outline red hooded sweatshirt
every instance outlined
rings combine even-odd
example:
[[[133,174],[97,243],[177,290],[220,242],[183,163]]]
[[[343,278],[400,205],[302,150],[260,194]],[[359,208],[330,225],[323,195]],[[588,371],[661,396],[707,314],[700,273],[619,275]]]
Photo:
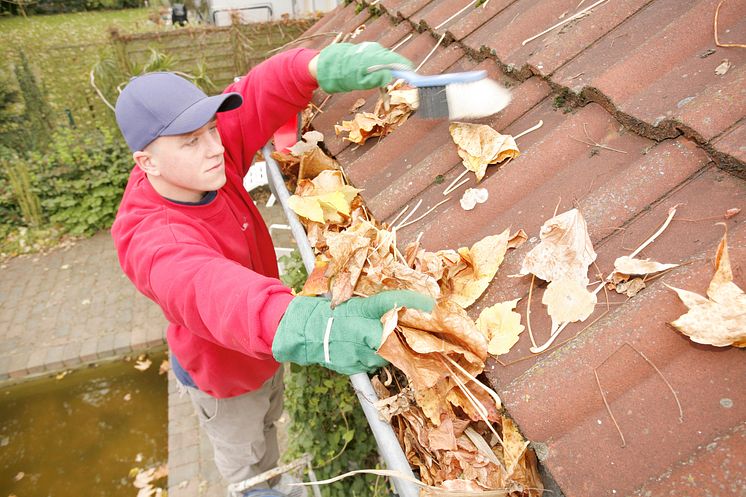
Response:
[[[167,340],[172,352],[200,390],[219,398],[233,397],[259,388],[280,366],[272,357],[271,346],[279,322],[293,297],[290,290],[279,281],[275,252],[267,227],[243,186],[242,181],[256,152],[267,142],[278,128],[306,107],[318,83],[308,72],[308,63],[318,52],[306,49],[295,49],[276,55],[254,68],[243,78],[225,89],[243,95],[243,104],[237,109],[217,114],[218,129],[224,146],[227,181],[212,201],[204,205],[184,205],[169,201],[158,194],[140,168],[133,168],[112,229],[121,267],[140,292],[158,304],[169,322]]]

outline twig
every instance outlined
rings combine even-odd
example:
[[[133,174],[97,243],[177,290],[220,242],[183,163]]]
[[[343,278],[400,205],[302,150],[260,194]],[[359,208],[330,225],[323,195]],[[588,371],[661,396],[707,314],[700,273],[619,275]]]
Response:
[[[415,213],[422,203],[424,199],[420,199],[415,205],[413,209],[406,216],[395,229],[398,230],[400,226],[408,221],[411,216]]]
[[[606,398],[606,396],[601,385],[599,377],[597,372],[597,368],[594,368],[594,373],[596,380],[602,399],[607,411],[613,422],[621,438],[622,442],[622,448],[626,447],[626,442],[623,434],[613,414]]]
[[[95,83],[94,70],[90,70],[90,83],[98,95],[105,104],[108,107],[113,111],[115,111],[114,105],[113,107],[96,85]]]
[[[402,40],[395,45],[389,50],[394,51],[395,51],[401,46],[408,41],[413,37],[413,34],[411,33],[408,35]]]
[[[503,438],[499,435],[492,425],[488,418],[488,413],[486,409],[473,394],[468,389],[465,384],[453,371],[441,357],[441,361],[451,374],[451,376],[461,390],[482,418],[490,430],[495,436],[502,446],[504,446]],[[506,460],[511,459],[508,463],[512,464],[512,457],[510,458],[506,457]],[[501,469],[505,470],[504,465]],[[507,456],[507,453],[503,454]]]
[[[333,95],[327,95],[320,105],[316,107],[318,109],[312,116],[309,120],[307,124],[308,126],[322,110],[321,110],[323,107],[331,97]]]
[[[453,186],[459,181],[471,170],[467,169],[466,169],[456,178],[444,189],[443,194],[445,196],[451,193],[457,187]]]
[[[454,366],[471,380],[478,386],[484,390],[495,402],[497,407],[499,408],[502,406],[502,402],[497,393],[492,389],[484,384],[472,375],[465,369],[455,361],[446,355],[441,353],[441,355],[447,359]]]
[[[327,32],[314,34],[302,37],[297,38],[279,47],[270,50],[265,53],[265,55],[269,55],[275,52],[280,51],[295,43],[312,39],[322,37],[341,34],[339,32],[333,31],[331,32]]]
[[[627,152],[622,150],[617,149],[608,146],[604,144],[599,143],[590,136],[587,129],[587,123],[583,123],[584,133],[586,137],[590,142],[583,140],[570,136],[569,137],[574,140],[583,143],[587,145],[605,149],[616,152],[620,153],[627,154]]]
[[[392,221],[388,223],[390,225],[389,226],[393,227],[401,216],[409,209],[409,205],[406,205]]]
[[[586,0],[580,0],[580,1],[576,7],[576,9],[580,8],[580,7],[584,2]]]
[[[588,12],[595,7],[607,1],[608,0],[598,0],[598,1],[564,20],[543,31],[542,32],[527,39],[522,42],[522,46],[524,46],[528,43],[561,26],[577,18],[585,16],[587,12]]]
[[[402,229],[411,225],[421,220],[433,211],[438,207],[444,203],[450,200],[450,197],[441,201],[420,216],[408,222],[402,222],[396,229]]]
[[[669,209],[668,216],[661,227],[647,240],[641,245],[632,253],[628,257],[633,258],[637,255],[655,240],[668,226],[676,213],[677,207],[681,204],[678,204]]]
[[[609,311],[605,311],[595,319],[579,331],[574,335],[548,348],[543,352],[548,352],[555,349],[560,347],[565,344],[573,340],[583,333],[589,329],[604,317]],[[538,356],[536,354],[533,354],[521,357],[520,357],[511,361],[504,363],[498,359],[495,359],[501,366],[506,367],[527,360],[536,358]]]
[[[716,46],[725,47],[746,48],[746,44],[741,44],[721,43],[719,42],[718,33],[718,23],[719,11],[721,6],[726,0],[721,0],[717,5],[714,17],[714,34],[715,42]]]
[[[530,339],[532,343],[533,347],[537,347],[532,330],[530,319],[531,309],[532,294],[534,283],[535,277],[532,273],[532,277],[529,289],[528,299],[527,304],[526,317],[527,331],[528,329]]]
[[[659,375],[664,382],[668,387],[672,394],[676,402],[679,412],[679,422],[683,424],[683,411],[682,406],[677,395],[669,381],[665,377],[656,365],[650,360],[639,350],[632,345],[625,342],[625,343],[642,357]]]
[[[443,41],[445,37],[445,32],[440,38],[436,44],[422,61],[417,67],[414,72],[419,72],[419,71],[425,63],[426,63]]]
[[[451,191],[452,192],[456,190],[460,187],[469,182],[471,178],[465,178],[454,186]]]
[[[438,30],[439,29],[450,22],[452,20],[460,15],[469,8],[473,6],[477,1],[478,0],[473,0],[468,4],[460,10],[451,16],[450,17],[433,28],[434,30]]]
[[[670,209],[669,210],[669,215],[660,228],[647,240],[628,256],[632,259],[650,244],[667,228],[676,212],[678,204]],[[566,322],[561,324],[557,330],[552,334],[545,344],[539,347],[533,347],[529,350],[534,353],[539,353],[545,351],[553,342],[560,333],[565,329],[569,322]],[[611,280],[613,273],[612,271],[603,282],[599,284],[593,292],[594,295],[597,295],[607,282]]]
[[[513,136],[514,140],[516,140],[522,136],[523,136],[542,127],[543,125],[543,120],[540,120],[536,125],[518,134]]]

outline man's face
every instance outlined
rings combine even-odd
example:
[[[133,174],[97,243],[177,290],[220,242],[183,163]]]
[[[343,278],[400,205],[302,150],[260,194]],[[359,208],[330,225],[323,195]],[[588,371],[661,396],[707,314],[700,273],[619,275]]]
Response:
[[[224,158],[224,150],[217,127],[217,123],[215,119],[197,130],[188,134],[160,137],[146,147],[145,151],[135,153],[135,160],[148,175],[151,182],[158,193],[169,199],[187,202],[198,202],[206,192],[220,189],[226,182]],[[138,159],[138,154],[142,154],[140,162]]]

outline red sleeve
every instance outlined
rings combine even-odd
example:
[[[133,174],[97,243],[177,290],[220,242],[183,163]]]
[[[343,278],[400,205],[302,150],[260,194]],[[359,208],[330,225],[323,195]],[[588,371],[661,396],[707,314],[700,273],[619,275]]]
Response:
[[[271,347],[279,322],[293,297],[289,289],[277,279],[264,276],[226,258],[210,247],[195,243],[173,242],[162,246],[154,253],[150,266],[148,285],[155,301],[159,304],[170,321],[181,325],[203,338],[254,357],[265,359],[272,357]]]
[[[309,61],[319,53],[315,50],[299,48],[277,54],[251,69],[248,74],[235,83],[226,88],[225,92],[239,92],[243,98],[243,104],[236,110],[218,113],[218,124],[226,155],[231,158],[231,162],[239,167],[241,178],[245,175],[256,151],[267,143],[275,131],[306,107],[318,85],[308,69]]]

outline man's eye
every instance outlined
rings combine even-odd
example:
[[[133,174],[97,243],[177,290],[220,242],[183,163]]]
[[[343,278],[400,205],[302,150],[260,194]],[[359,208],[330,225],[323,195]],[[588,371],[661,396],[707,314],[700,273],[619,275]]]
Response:
[[[186,143],[186,145],[191,146],[196,144],[198,140],[197,136],[192,138],[190,138]]]

